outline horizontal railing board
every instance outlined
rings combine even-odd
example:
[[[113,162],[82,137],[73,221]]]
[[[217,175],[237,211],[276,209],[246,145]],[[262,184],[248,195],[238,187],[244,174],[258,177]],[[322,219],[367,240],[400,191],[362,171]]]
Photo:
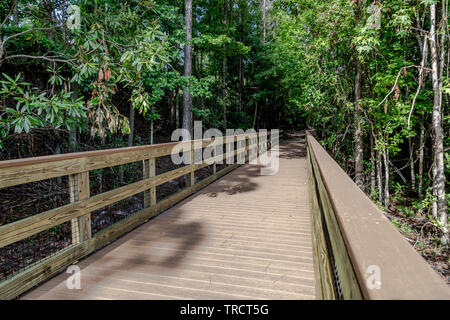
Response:
[[[311,224],[311,228],[313,247],[314,267],[316,278],[316,297],[323,300],[335,300],[336,298],[334,290],[333,275],[331,268],[329,255],[323,230],[323,213],[320,209],[317,191],[316,181],[312,160],[312,155],[309,150],[307,153],[307,163],[310,201]],[[308,150],[311,146],[307,146]]]
[[[93,151],[72,153],[12,160],[0,161],[0,189],[17,185],[83,172],[135,162],[147,159],[160,157],[170,155],[174,147],[180,144],[194,144],[194,149],[203,148],[212,144],[216,140],[221,141],[213,138],[209,139],[174,142],[161,144],[121,148]],[[246,138],[256,136],[256,134],[233,136],[234,141],[242,141]],[[231,137],[223,137],[221,145],[232,142],[225,140]]]
[[[15,222],[0,226],[0,247],[19,241],[40,232],[61,224],[72,219],[85,215],[85,214],[99,209],[119,201],[187,174],[193,170],[189,164],[180,168],[143,180],[96,195],[83,200],[71,203]],[[242,148],[211,158],[216,161],[243,152],[246,148]],[[199,164],[194,164],[194,170],[198,170],[210,164],[203,162]]]
[[[158,213],[176,203],[237,167],[240,164],[233,164],[163,200],[130,216],[98,233],[93,237],[65,249],[26,268],[7,280],[0,282],[0,299],[13,298],[35,285],[50,277],[61,270],[65,266],[75,263],[78,259],[87,255],[115,238],[139,225]],[[161,157],[172,153],[172,148],[181,142],[163,144],[115,149],[13,160],[0,162],[0,188],[72,174],[86,172],[92,170],[116,165]],[[93,211],[133,195],[155,187],[171,180],[211,165],[204,160],[147,179],[60,207],[0,227],[0,247],[16,242],[37,233],[75,218],[86,215]],[[219,151],[215,157],[208,159],[216,162],[251,150],[252,158],[257,157],[258,144],[255,138],[262,135],[260,132],[240,135],[224,137],[222,141],[218,139],[207,139],[182,142],[195,150],[209,146],[221,146],[246,140],[245,146],[232,151],[227,148],[225,152]]]
[[[311,148],[308,144],[308,149],[310,153],[311,169],[314,174],[314,184],[316,195],[320,204],[319,208],[320,218],[322,220],[321,231],[326,230],[326,237],[329,242],[329,246],[325,245],[326,250],[331,250],[333,259],[331,263],[337,271],[340,288],[336,288],[340,294],[339,298],[346,300],[361,300],[363,297],[347,251],[346,246],[341,234],[331,202],[330,198],[324,185],[323,178],[319,172],[317,162],[313,151],[311,153]],[[323,231],[322,234],[317,236],[325,236]],[[329,287],[328,283],[325,287]],[[326,258],[329,260],[330,256]]]
[[[395,228],[388,219],[342,169],[309,133],[307,133],[309,143],[316,158],[320,173],[329,196],[341,232],[364,298],[369,299],[450,299],[450,289],[431,267],[427,263],[411,246]],[[380,289],[370,288],[366,282],[370,274],[366,274],[369,266],[378,266],[381,272],[380,277],[381,285]]]
[[[7,280],[0,283],[0,300],[7,299],[12,299],[45,280],[62,271],[67,267],[107,244],[118,237],[132,230],[148,220],[162,211],[169,208],[212,182],[226,174],[237,167],[237,165],[232,165],[221,170],[214,175],[208,177],[194,185],[179,192],[159,202],[154,206],[140,210],[132,215],[113,225],[108,227],[96,234],[90,239],[76,245],[63,249],[54,255],[39,262]]]

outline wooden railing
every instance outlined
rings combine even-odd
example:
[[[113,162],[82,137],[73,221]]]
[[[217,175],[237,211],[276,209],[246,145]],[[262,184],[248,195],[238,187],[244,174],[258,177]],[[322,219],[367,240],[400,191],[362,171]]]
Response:
[[[5,225],[0,226],[0,248],[1,248],[66,222],[70,221],[72,229],[72,244],[44,259],[18,272],[0,283],[0,299],[10,299],[15,297],[57,273],[113,240],[141,224],[239,166],[235,163],[217,171],[217,162],[232,157],[245,156],[246,162],[271,148],[271,138],[269,130],[266,141],[262,133],[253,133],[223,137],[223,139],[206,139],[181,142],[190,152],[192,161],[196,151],[214,144],[214,150],[210,159],[213,164],[207,163],[207,158],[158,175],[155,174],[155,158],[171,155],[173,148],[181,143],[179,142],[68,154],[4,161],[0,162],[0,189],[32,182],[69,175],[70,203]],[[142,161],[143,180],[96,195],[90,196],[89,171],[138,161]],[[140,193],[144,193],[144,208],[92,236],[91,230],[91,212]],[[156,200],[156,187],[181,176],[186,176],[186,188],[175,194],[158,202]],[[194,172],[209,165],[213,166],[211,175],[195,184]],[[237,148],[230,148],[236,143]]]
[[[313,244],[318,297],[324,299],[450,299],[450,289],[438,275],[401,235],[384,215],[366,195],[349,177],[321,146],[311,134],[307,132],[307,155],[310,190],[310,205],[312,217]]]

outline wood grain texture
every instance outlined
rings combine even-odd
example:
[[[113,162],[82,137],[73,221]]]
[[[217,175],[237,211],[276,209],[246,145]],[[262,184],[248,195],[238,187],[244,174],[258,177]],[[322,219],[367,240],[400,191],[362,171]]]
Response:
[[[330,259],[332,254],[337,272],[343,300],[360,300],[363,298],[361,292],[356,276],[343,239],[328,195],[323,183],[322,178],[317,166],[315,156],[308,145],[309,157],[314,178],[314,185],[318,202],[319,229],[317,233],[320,233],[319,237],[328,237],[330,244],[328,249],[325,243],[322,243],[321,252],[327,251],[326,256],[326,262],[321,256],[321,265],[325,269],[321,281],[323,290],[330,291],[333,287],[329,277]],[[320,242],[325,240],[322,238]]]
[[[78,218],[108,205],[145,191],[150,190],[149,194],[149,202],[152,197],[155,204],[156,198],[155,187],[171,180],[190,173],[194,170],[201,169],[209,164],[203,162],[192,166],[188,165],[156,176],[150,176],[146,179],[88,198],[81,199],[64,206],[59,207],[6,225],[0,226],[0,247],[2,247],[58,225],[67,221]],[[236,150],[224,155],[219,155],[215,157],[216,161],[223,159],[228,155],[235,154],[241,150]],[[149,165],[149,172],[151,171],[150,160],[147,160]]]
[[[334,227],[338,228],[341,234],[363,295],[365,299],[450,299],[450,289],[438,275],[414,249],[369,198],[358,187],[312,136],[308,132],[307,139],[316,160],[318,171],[323,181],[323,190],[328,197],[331,208],[335,215],[336,222]],[[370,288],[366,283],[367,277],[371,274],[366,274],[369,266],[377,266],[381,272],[381,286],[378,290],[374,287]]]
[[[315,267],[316,277],[316,291],[318,299],[328,300],[332,300],[336,299],[334,289],[333,276],[331,266],[331,264],[323,231],[323,214],[318,201],[316,181],[314,175],[314,169],[311,160],[311,153],[308,148],[307,160],[308,168],[310,205],[312,224],[312,231],[313,247]]]
[[[74,174],[69,176],[69,184],[70,202],[73,203],[82,200],[90,198],[90,193],[89,172],[81,172],[83,173]],[[91,219],[90,212],[86,212],[86,214],[77,218],[71,219],[72,241],[73,244],[79,243],[88,239],[91,238]]]
[[[115,224],[105,229],[86,241],[68,247],[28,268],[9,279],[0,283],[0,299],[11,299],[19,295],[27,290],[52,276],[65,268],[98,249],[104,246],[118,237],[132,230],[160,212],[174,205],[191,194],[196,192],[210,183],[226,174],[237,167],[236,165],[227,167],[216,173],[216,175],[206,178],[193,186],[185,189],[159,202],[154,206],[143,209]]]
[[[220,170],[232,172],[218,180],[109,245],[78,263],[82,271],[81,290],[68,290],[64,280],[70,275],[63,273],[22,297],[25,299],[311,299],[315,298],[315,287],[306,164],[305,157],[292,151],[304,147],[294,140],[281,147],[280,169],[277,175],[260,176],[260,166],[247,164],[231,171],[236,165]],[[198,189],[212,181],[209,177],[190,187]],[[154,209],[148,207],[141,218],[150,218],[153,210],[159,211],[158,205]],[[102,240],[103,244],[114,236],[108,235]],[[178,199],[184,198],[187,194],[180,194]],[[90,241],[101,241],[95,237]]]
[[[3,188],[22,184],[37,181],[73,174],[124,164],[134,162],[142,161],[147,159],[170,155],[175,146],[184,147],[185,144],[188,150],[191,144],[200,145],[204,147],[215,143],[217,144],[227,139],[225,137],[214,139],[206,139],[141,146],[74,153],[10,160],[0,161],[0,189]],[[246,137],[256,137],[256,133],[250,133],[239,136]]]

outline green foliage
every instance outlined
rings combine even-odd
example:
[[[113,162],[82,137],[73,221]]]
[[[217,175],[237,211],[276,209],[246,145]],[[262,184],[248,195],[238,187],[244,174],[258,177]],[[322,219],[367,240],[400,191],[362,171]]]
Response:
[[[0,118],[0,133],[3,140],[11,131],[15,134],[19,134],[23,132],[28,133],[33,129],[46,127],[63,128],[69,130],[73,127],[80,128],[83,124],[86,117],[86,109],[81,97],[74,101],[70,93],[63,90],[60,91],[49,98],[44,94],[32,88],[30,83],[20,81],[21,75],[20,73],[13,78],[3,73],[3,80],[0,80],[1,86],[0,94],[3,99],[9,99],[15,102],[15,108],[6,107]]]

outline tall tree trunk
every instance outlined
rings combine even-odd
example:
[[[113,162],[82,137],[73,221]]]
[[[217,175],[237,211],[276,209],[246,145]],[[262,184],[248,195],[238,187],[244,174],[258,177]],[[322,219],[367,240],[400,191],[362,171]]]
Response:
[[[129,117],[129,122],[130,132],[128,136],[128,146],[130,147],[133,145],[134,133],[135,112],[135,110],[134,105],[130,104]]]
[[[361,123],[361,113],[359,101],[361,98],[361,66],[357,57],[356,65],[355,88],[355,182],[359,188],[364,189],[364,180],[363,157],[363,147]]]
[[[436,33],[436,27],[437,23],[436,18],[436,4],[430,4],[430,39],[432,78],[433,90],[434,94],[433,101],[432,126],[433,132],[434,165],[433,176],[433,188],[437,198],[437,217],[442,227],[444,241],[448,243],[447,214],[447,208],[445,196],[445,177],[444,168],[443,145],[443,133],[441,113],[442,99],[442,64],[439,62],[443,55],[439,56],[439,50],[446,50],[442,47],[438,49],[438,37]],[[445,25],[444,21],[440,22]]]
[[[262,16],[263,34],[263,44],[265,44],[266,40],[266,0],[262,0],[262,5],[261,3],[262,9]]]
[[[423,192],[423,172],[424,152],[424,143],[425,137],[424,120],[424,116],[422,113],[421,122],[421,128],[419,144],[419,157],[418,186],[418,193],[420,198],[422,198]]]
[[[226,58],[225,56],[222,60],[222,94],[223,114],[223,124],[224,130],[227,126],[227,107],[225,99],[226,99]],[[225,51],[225,45],[223,45],[224,53]]]
[[[243,110],[243,58],[242,54],[239,54],[239,111],[242,112]],[[240,3],[239,6],[238,16],[239,20],[239,25],[241,29],[240,36],[240,42],[243,42],[244,24],[243,26],[242,19],[242,3]]]
[[[151,119],[150,132],[150,144],[154,144],[154,121],[155,120]]]
[[[382,153],[380,150],[377,150],[376,153],[376,157],[377,175],[378,195],[378,199],[380,204],[384,203],[383,202],[384,194],[383,194],[382,175],[382,161],[381,157]]]
[[[185,14],[186,36],[186,43],[184,47],[184,76],[188,77],[192,76],[192,46],[191,42],[192,38],[192,0],[185,0]],[[186,129],[190,134],[190,136],[186,135],[183,136],[183,140],[187,140],[190,139],[193,133],[192,130],[192,114],[191,112],[192,96],[189,90],[186,86],[183,90],[183,129]]]
[[[382,152],[385,171],[385,177],[384,196],[384,202],[385,210],[387,211],[389,207],[390,200],[389,187],[389,182],[390,178],[389,171],[389,152],[388,145],[383,146],[383,154]]]
[[[176,128],[179,128],[180,124],[180,115],[179,108],[180,110],[179,101],[179,88],[176,89],[175,106],[175,116]]]
[[[17,26],[19,22],[18,9],[17,3],[14,7],[13,12],[13,21],[16,26]]]
[[[69,151],[72,152],[76,152],[77,150],[77,130],[78,128],[74,126],[72,126],[69,131]],[[75,83],[72,85],[72,89],[73,93],[72,99],[74,102],[78,99],[79,91],[79,87],[77,83]]]
[[[376,168],[375,151],[375,147],[374,138],[372,133],[369,134],[370,138],[370,160],[371,164],[370,179],[370,192],[371,198],[375,198],[376,192]]]
[[[222,92],[223,114],[223,126],[225,130],[227,126],[227,108],[225,98],[226,100],[226,61],[226,46],[224,43],[223,48],[222,70]],[[224,19],[222,22],[225,30],[227,23],[227,9],[228,5],[227,0],[224,0],[223,8],[224,10]]]
[[[256,122],[258,110],[258,103],[256,100],[255,105],[255,109],[253,123],[253,129],[256,129]]]
[[[129,147],[133,146],[134,134],[135,113],[135,107],[131,104],[130,104],[129,117],[129,122],[130,132],[128,135],[128,145]],[[125,184],[124,173],[125,166],[121,165],[120,167],[119,165],[119,177],[121,185]]]
[[[173,126],[175,117],[175,101],[172,99],[171,92],[169,93],[168,102],[170,111],[169,118],[169,122],[171,126]]]
[[[411,186],[411,190],[414,190],[415,188],[415,177],[414,158],[414,143],[412,139],[413,138],[408,138],[410,165]]]
[[[56,134],[57,140],[55,144],[55,149],[54,153],[57,155],[61,154],[61,146],[59,138],[59,134]],[[62,184],[62,177],[60,176],[58,177],[57,178],[57,184],[60,185]]]

